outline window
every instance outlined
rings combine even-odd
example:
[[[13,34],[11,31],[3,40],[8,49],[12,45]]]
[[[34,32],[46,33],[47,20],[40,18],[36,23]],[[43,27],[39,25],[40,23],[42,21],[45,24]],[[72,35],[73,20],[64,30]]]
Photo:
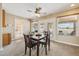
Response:
[[[73,22],[59,22],[58,25],[58,34],[61,35],[75,35],[75,22],[71,21]]]

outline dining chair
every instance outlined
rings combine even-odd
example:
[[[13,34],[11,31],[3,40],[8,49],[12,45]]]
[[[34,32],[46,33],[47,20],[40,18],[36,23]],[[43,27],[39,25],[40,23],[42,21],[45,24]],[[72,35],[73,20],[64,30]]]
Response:
[[[45,48],[45,52],[47,56],[47,46],[48,44],[48,49],[50,52],[50,33],[48,32],[44,32],[44,34],[46,37],[42,39],[44,40],[40,40],[40,45],[41,43],[43,47],[43,44]]]
[[[47,39],[48,50],[50,51],[50,32],[49,31],[46,31],[45,30],[44,35],[48,36],[46,37]]]
[[[48,32],[47,35],[47,39],[48,41],[47,40],[48,44],[48,49],[50,52],[50,32]]]
[[[45,53],[47,56],[47,35],[45,35],[45,39],[44,37],[41,41],[40,39],[40,44],[44,45],[45,49]]]
[[[29,35],[22,34],[24,35],[25,43],[25,55],[27,51],[27,46],[29,49],[29,54],[31,57],[31,48],[35,47],[36,45],[37,47],[37,42],[36,41],[32,41],[32,40]]]

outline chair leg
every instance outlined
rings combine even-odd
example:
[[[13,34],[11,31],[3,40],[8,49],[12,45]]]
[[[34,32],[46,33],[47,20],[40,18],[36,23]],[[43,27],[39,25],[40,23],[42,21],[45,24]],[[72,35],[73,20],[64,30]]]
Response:
[[[50,39],[48,42],[48,49],[50,52]]]
[[[49,44],[48,49],[50,52],[50,46]]]
[[[45,53],[47,56],[47,45],[45,45]]]
[[[27,46],[25,46],[25,56],[27,51]]]
[[[29,48],[29,56],[31,56],[31,48]]]

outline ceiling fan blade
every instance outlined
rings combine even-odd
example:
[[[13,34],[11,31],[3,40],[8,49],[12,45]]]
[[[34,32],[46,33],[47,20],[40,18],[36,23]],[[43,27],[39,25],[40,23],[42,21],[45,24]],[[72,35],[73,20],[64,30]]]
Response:
[[[36,8],[35,13],[39,13],[41,9],[40,7],[38,8]]]
[[[34,12],[31,10],[26,10],[29,12]]]
[[[29,12],[33,12],[39,14],[40,14],[40,10],[43,8],[39,7],[35,9],[35,11],[30,10],[26,10]]]
[[[38,11],[39,11],[43,8],[39,7],[35,9],[37,10]]]

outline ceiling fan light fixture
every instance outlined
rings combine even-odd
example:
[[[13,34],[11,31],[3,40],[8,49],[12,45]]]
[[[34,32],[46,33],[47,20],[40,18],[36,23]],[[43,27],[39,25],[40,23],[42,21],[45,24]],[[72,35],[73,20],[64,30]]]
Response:
[[[35,16],[40,17],[40,14],[35,14]]]

